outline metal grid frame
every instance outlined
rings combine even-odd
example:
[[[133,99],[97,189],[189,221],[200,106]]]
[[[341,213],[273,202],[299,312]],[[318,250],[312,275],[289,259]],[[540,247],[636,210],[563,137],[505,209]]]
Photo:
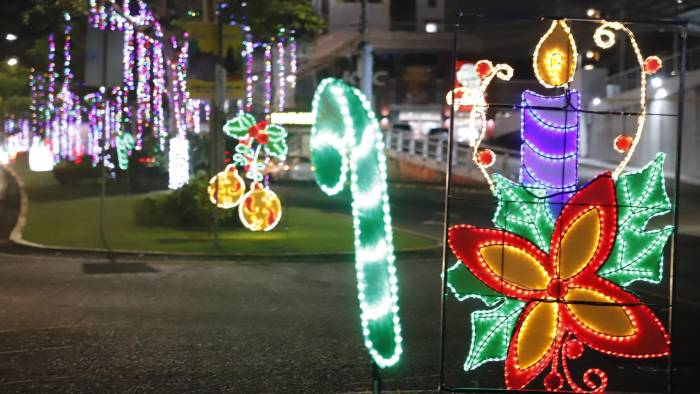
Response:
[[[669,116],[677,118],[676,137],[676,154],[674,166],[674,189],[672,222],[674,227],[672,231],[669,265],[669,285],[668,304],[663,305],[668,307],[668,333],[671,340],[670,353],[667,359],[667,372],[666,393],[674,393],[674,371],[673,306],[676,293],[676,286],[674,278],[677,260],[681,164],[683,123],[684,119],[688,22],[670,19],[625,19],[617,21],[626,24],[643,25],[673,29],[679,34],[681,39],[680,48],[681,54],[679,68],[677,114],[647,114],[659,116]],[[437,390],[441,393],[478,392],[513,392],[504,388],[450,387],[445,382],[447,305],[449,294],[447,284],[448,260],[451,254],[448,244],[448,230],[450,225],[451,201],[457,197],[452,195],[453,178],[452,173],[454,150],[454,122],[455,108],[454,104],[450,108],[450,123],[447,141],[447,151],[444,206],[444,220],[442,264],[440,339],[439,382]],[[453,27],[452,64],[453,69],[451,74],[450,87],[455,85],[455,65],[458,58],[458,36],[463,24],[465,17],[517,21],[548,21],[564,19],[568,21],[598,23],[605,19],[574,16],[540,16],[471,14],[460,12],[456,23]],[[584,112],[602,115],[628,116],[637,114],[628,112],[612,111],[594,111],[588,110]],[[490,104],[489,107],[497,108],[520,109],[520,105]],[[545,392],[540,390],[528,390],[522,392]]]

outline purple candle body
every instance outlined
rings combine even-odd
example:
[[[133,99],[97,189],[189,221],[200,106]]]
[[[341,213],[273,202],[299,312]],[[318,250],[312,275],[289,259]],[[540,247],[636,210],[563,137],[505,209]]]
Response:
[[[564,203],[572,196],[578,182],[578,172],[579,120],[580,97],[579,92],[572,90],[560,96],[543,96],[531,91],[526,91],[522,93],[521,127],[522,138],[520,180],[522,184],[533,188],[545,190],[553,213],[558,215]]]

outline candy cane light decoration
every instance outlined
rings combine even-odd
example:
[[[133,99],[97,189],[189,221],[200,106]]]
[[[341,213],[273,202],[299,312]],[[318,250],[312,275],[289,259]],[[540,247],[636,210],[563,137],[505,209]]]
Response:
[[[392,227],[387,189],[387,175],[383,141],[378,122],[368,101],[360,91],[338,80],[328,78],[322,81],[317,90],[313,102],[313,115],[314,121],[311,138],[311,160],[316,169],[316,182],[327,195],[334,195],[342,191],[350,172],[350,186],[353,198],[352,206],[357,280],[363,334],[366,346],[374,362],[381,368],[390,367],[399,361],[402,351],[402,341],[398,302],[398,282],[396,274]]]

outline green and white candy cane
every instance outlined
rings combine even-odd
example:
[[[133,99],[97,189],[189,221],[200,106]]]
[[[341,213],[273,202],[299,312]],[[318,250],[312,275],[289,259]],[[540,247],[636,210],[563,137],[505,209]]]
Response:
[[[116,146],[118,162],[118,165],[121,170],[127,170],[129,163],[129,156],[131,152],[135,147],[135,142],[133,137],[129,132],[124,132],[117,135],[116,140]]]
[[[329,78],[322,81],[317,90],[313,102],[313,114],[314,122],[310,139],[311,157],[318,185],[327,195],[334,195],[342,191],[350,173],[350,188],[353,199],[352,206],[357,282],[363,333],[365,344],[374,362],[381,368],[390,367],[398,362],[402,353],[402,341],[398,302],[398,289],[393,242],[393,234],[387,190],[387,175],[383,141],[378,122],[365,96],[358,90],[339,80]]]

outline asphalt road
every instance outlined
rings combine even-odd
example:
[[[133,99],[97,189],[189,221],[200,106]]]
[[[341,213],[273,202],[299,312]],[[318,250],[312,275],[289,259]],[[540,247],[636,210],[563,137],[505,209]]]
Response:
[[[101,259],[29,254],[0,254],[0,393],[148,393],[357,392],[371,389],[371,368],[361,340],[353,264],[337,262],[293,263],[250,263],[238,261],[131,260],[111,264]],[[386,389],[429,390],[436,388],[438,376],[440,289],[440,258],[398,261],[405,353],[399,368],[384,375]],[[697,320],[700,315],[700,269],[697,265],[698,238],[684,237],[680,241],[677,280],[678,296],[674,314],[675,359],[677,382],[674,392],[698,392]],[[502,363],[488,363],[477,374],[461,372],[469,339],[469,314],[476,304],[448,301],[447,350],[447,383],[452,386],[490,386],[503,384]],[[617,360],[588,350],[582,364],[603,368],[610,377],[609,389],[639,392],[663,392],[666,387],[666,360]],[[393,214],[396,225],[432,237],[442,233],[442,193],[438,190],[392,189]],[[487,225],[494,208],[489,195],[463,192],[455,202],[451,221]],[[310,187],[280,187],[283,200],[347,213],[349,196],[329,199]],[[634,287],[654,308],[667,325],[666,289],[647,285]],[[580,383],[583,370],[571,368]],[[9,210],[3,205],[3,217]]]
[[[370,370],[360,334],[352,263],[275,263],[265,264],[219,261],[141,261],[142,265],[129,266],[88,259],[41,256],[21,256],[2,254],[0,258],[0,392],[75,393],[144,393],[353,392],[370,389]],[[439,335],[439,260],[399,261],[401,305],[406,350],[400,368],[386,377],[386,389],[432,389],[436,386]],[[471,305],[449,301],[448,382],[454,385],[485,385],[502,383],[502,365],[494,362],[484,367],[483,375],[465,374],[460,371],[469,337],[468,318]],[[657,392],[665,388],[665,361],[623,361],[597,356],[589,350],[596,365],[610,374],[610,388]],[[698,366],[695,322],[700,309],[693,300],[681,300],[677,325],[678,356],[677,363],[684,384],[676,392],[694,392],[690,385]],[[681,287],[690,284],[681,278]]]

